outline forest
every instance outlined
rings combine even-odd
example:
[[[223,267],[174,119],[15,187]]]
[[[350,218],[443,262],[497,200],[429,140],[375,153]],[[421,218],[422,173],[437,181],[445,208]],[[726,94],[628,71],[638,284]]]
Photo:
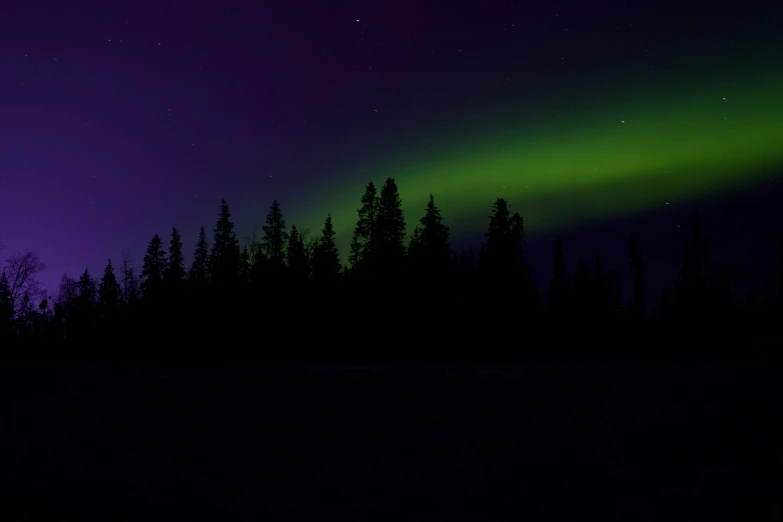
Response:
[[[581,257],[572,271],[565,265],[560,238],[556,241],[547,288],[537,288],[526,260],[524,219],[500,197],[492,205],[481,248],[456,251],[450,245],[450,231],[432,195],[409,238],[396,182],[389,177],[380,189],[370,181],[361,199],[346,266],[342,266],[330,215],[316,238],[287,224],[278,201],[272,202],[262,229],[242,244],[236,235],[228,203],[223,199],[211,235],[202,224],[187,268],[180,230],[174,227],[166,239],[156,234],[151,239],[139,268],[126,253],[121,260],[108,260],[100,276],[86,270],[76,279],[63,274],[56,292],[48,296],[37,277],[46,266],[34,251],[9,256],[0,279],[0,346],[3,359],[130,360],[157,361],[169,364],[316,362],[500,361],[722,358],[767,357],[776,351],[783,300],[783,255],[776,261],[781,270],[776,289],[759,301],[741,301],[732,295],[725,266],[709,271],[711,263],[706,235],[699,217],[694,214],[690,234],[683,247],[679,275],[672,292],[663,292],[657,309],[647,310],[644,262],[639,238],[630,230],[627,243],[631,294],[624,299],[620,294],[616,272]]]

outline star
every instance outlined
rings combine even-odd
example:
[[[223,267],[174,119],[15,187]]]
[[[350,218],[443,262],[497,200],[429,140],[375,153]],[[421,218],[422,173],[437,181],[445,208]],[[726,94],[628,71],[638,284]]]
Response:
[[[623,124],[626,123],[625,120],[621,120],[622,125]]]

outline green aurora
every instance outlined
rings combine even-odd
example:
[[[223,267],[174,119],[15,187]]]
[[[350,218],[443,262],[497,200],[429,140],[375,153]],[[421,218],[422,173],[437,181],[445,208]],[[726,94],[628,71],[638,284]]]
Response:
[[[436,141],[406,144],[407,150],[388,151],[351,170],[350,183],[319,187],[318,199],[306,203],[307,212],[294,208],[292,222],[301,223],[319,234],[325,215],[331,212],[338,235],[338,245],[345,256],[366,181],[373,180],[379,186],[389,175],[397,180],[409,229],[422,216],[428,194],[433,193],[446,221],[457,235],[476,234],[485,228],[494,198],[503,197],[525,218],[528,234],[628,215],[678,201],[691,200],[751,186],[770,170],[783,165],[783,71],[766,66],[747,67],[716,78],[666,83],[666,88],[640,87],[625,97],[583,100],[583,109],[560,109],[557,99],[527,117],[486,118],[482,123],[474,119],[438,135]]]

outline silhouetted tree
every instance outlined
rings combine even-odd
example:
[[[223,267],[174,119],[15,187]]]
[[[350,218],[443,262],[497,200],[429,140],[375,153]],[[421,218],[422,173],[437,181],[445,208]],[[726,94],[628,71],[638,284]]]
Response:
[[[80,340],[90,336],[94,332],[95,326],[95,307],[97,299],[97,292],[95,282],[87,268],[76,283],[77,295],[73,312],[74,332]]]
[[[122,290],[121,299],[127,313],[130,315],[131,311],[135,309],[140,297],[140,285],[130,258],[130,254],[124,252],[122,258],[122,265],[120,269]]]
[[[7,259],[5,270],[9,283],[11,299],[14,303],[15,307],[20,305],[22,296],[27,292],[29,300],[36,300],[45,297],[42,283],[39,278],[41,272],[47,267],[40,259],[38,254],[32,251],[28,251],[13,256]]]
[[[678,283],[675,289],[675,302],[678,316],[682,318],[687,315],[693,318],[703,315],[705,311],[705,303],[707,296],[707,283],[705,271],[709,261],[708,245],[699,216],[694,214],[691,238],[685,240],[682,256],[682,265],[680,270]],[[699,321],[704,317],[698,317]]]
[[[148,245],[146,253],[143,260],[142,273],[143,281],[141,287],[144,298],[148,300],[157,298],[159,293],[163,277],[167,262],[166,253],[163,248],[161,239],[156,233]]]
[[[632,230],[630,236],[628,243],[630,263],[632,280],[630,314],[633,319],[640,319],[646,315],[646,308],[644,296],[644,285],[641,256],[637,237]]]
[[[596,321],[600,324],[615,319],[617,310],[621,303],[621,298],[617,281],[617,275],[615,271],[604,271],[601,262],[600,255],[597,255],[593,272],[593,279]]]
[[[240,261],[239,265],[240,277],[242,281],[247,281],[250,275],[251,259],[249,248],[246,244],[242,249],[240,253]]]
[[[547,305],[550,312],[555,316],[562,319],[569,312],[571,292],[570,284],[566,269],[560,237],[558,236],[556,242],[552,265],[550,285],[547,300]]]
[[[179,230],[175,227],[172,229],[168,252],[168,261],[163,276],[164,280],[172,287],[172,291],[177,291],[180,284],[186,275],[184,265],[183,249],[183,244]]]
[[[485,252],[479,256],[482,272],[501,279],[520,275],[524,266],[524,262],[522,258],[522,243],[524,239],[524,229],[522,217],[517,213],[511,216],[506,199],[498,198],[493,206],[489,228],[485,234],[486,242],[482,247]]]
[[[13,331],[14,305],[11,294],[9,281],[6,273],[2,272],[0,275],[0,339],[6,339],[10,337]]]
[[[414,274],[419,274],[422,270],[422,266],[424,262],[422,252],[421,231],[418,225],[415,226],[410,239],[407,251],[408,264],[411,268]]]
[[[286,228],[286,224],[278,201],[274,199],[266,218],[265,225],[262,227],[263,233],[260,243],[261,252],[268,267],[273,272],[281,272],[285,266],[285,248],[289,238]]]
[[[575,319],[584,323],[590,322],[594,314],[594,298],[592,274],[588,265],[581,255],[578,261],[573,280],[573,294],[574,316]]]
[[[299,233],[295,225],[292,225],[289,237],[287,252],[289,273],[293,281],[303,282],[309,279],[309,263],[302,238]]]
[[[781,237],[779,241],[779,256],[776,261],[776,264],[778,268],[777,291],[777,296],[779,301],[783,304],[783,237]]]
[[[349,257],[351,272],[355,275],[365,275],[375,253],[377,244],[376,235],[379,207],[379,202],[375,185],[371,180],[366,186],[364,194],[361,199],[361,206],[358,212],[358,220],[352,238]]]
[[[396,276],[400,273],[406,252],[405,243],[405,222],[402,209],[402,204],[394,178],[387,178],[378,200],[378,215],[376,223],[377,248],[376,267],[376,275],[382,274],[386,277]]]
[[[430,194],[425,214],[420,220],[421,228],[420,242],[421,246],[421,266],[424,272],[431,277],[436,274],[445,275],[449,266],[450,248],[450,230],[448,226],[444,225],[442,216],[434,201],[434,196]]]
[[[189,275],[190,280],[195,284],[203,284],[208,280],[209,272],[209,246],[206,235],[205,227],[202,225],[199,232],[193,259]]]
[[[104,320],[112,320],[116,317],[119,308],[121,288],[115,274],[114,268],[110,258],[106,266],[98,288],[98,301],[100,314]]]
[[[331,215],[327,215],[322,234],[315,245],[313,256],[313,279],[318,282],[329,283],[334,283],[339,279],[341,267],[339,256],[339,252],[336,246],[336,236],[333,227]]]
[[[210,267],[210,276],[212,281],[219,285],[230,285],[236,283],[239,274],[240,252],[239,243],[234,228],[229,207],[225,199],[221,199],[221,209],[214,230],[212,249],[209,257]]]

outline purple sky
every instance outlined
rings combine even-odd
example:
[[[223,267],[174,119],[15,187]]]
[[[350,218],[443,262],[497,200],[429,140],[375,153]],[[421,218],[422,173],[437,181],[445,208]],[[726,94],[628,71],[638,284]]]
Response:
[[[683,48],[720,40],[723,29],[692,31],[704,16],[699,6],[674,2],[563,2],[557,6],[548,2],[533,6],[508,2],[367,2],[336,0],[332,2],[194,2],[180,3],[8,1],[0,9],[0,237],[6,246],[0,257],[33,248],[50,267],[44,279],[54,285],[64,271],[76,276],[87,266],[97,275],[109,256],[118,264],[122,251],[130,251],[138,264],[152,234],[168,235],[172,225],[181,228],[188,255],[202,222],[211,231],[221,196],[229,200],[241,237],[260,225],[272,199],[279,198],[284,206],[304,193],[316,194],[321,180],[340,179],[343,167],[362,157],[443,125],[443,115],[458,112],[478,113],[552,89],[535,78],[563,48],[582,53],[582,66],[609,77],[635,45],[651,44],[651,67],[676,58]],[[753,10],[747,7],[736,12],[728,6],[704,8],[714,17],[741,18]],[[572,239],[591,248],[601,244],[592,231]],[[530,68],[520,72],[511,59],[530,55]],[[623,243],[607,256],[625,264]],[[543,267],[551,253],[549,248],[539,255]],[[669,277],[675,268],[668,264],[664,276]],[[676,261],[677,252],[665,252]]]

